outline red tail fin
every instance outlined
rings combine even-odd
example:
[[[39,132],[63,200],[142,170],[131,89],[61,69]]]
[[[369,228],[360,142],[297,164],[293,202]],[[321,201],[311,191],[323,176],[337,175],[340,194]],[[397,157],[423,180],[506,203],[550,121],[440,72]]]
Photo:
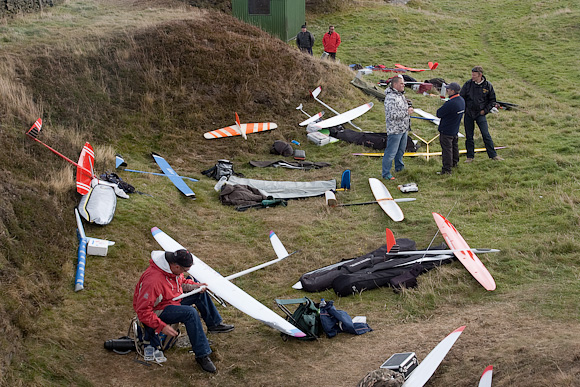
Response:
[[[30,137],[37,138],[38,134],[39,134],[42,127],[42,119],[40,118],[39,117],[36,121],[26,134],[30,136]]]
[[[238,114],[237,113],[236,111],[235,114],[235,119],[238,126],[241,126]]]
[[[387,253],[389,253],[394,245],[396,244],[396,241],[394,236],[392,232],[389,228],[386,228],[386,237],[387,249]]]
[[[433,62],[435,63],[430,62],[428,63],[430,70],[435,70],[438,66],[438,62]]]

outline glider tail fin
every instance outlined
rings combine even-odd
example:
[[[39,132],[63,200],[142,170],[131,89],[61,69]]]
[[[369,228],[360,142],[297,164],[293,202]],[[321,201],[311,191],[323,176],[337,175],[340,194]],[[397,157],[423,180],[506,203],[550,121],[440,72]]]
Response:
[[[36,139],[39,134],[42,127],[42,119],[40,118],[39,117],[36,121],[26,134],[31,137],[35,139]]]
[[[316,99],[316,97],[320,94],[321,90],[321,88],[319,85],[316,89],[310,92],[311,96]]]
[[[386,235],[387,249],[387,253],[398,253],[399,251],[399,247],[396,243],[396,241],[394,235],[390,229],[386,227]]]
[[[236,128],[242,137],[247,140],[247,136],[245,132],[245,130],[243,130],[237,112],[235,112],[235,114]]]

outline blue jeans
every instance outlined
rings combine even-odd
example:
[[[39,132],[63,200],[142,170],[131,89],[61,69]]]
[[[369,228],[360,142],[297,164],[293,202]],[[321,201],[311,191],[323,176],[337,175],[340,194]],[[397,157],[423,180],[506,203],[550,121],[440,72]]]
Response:
[[[171,305],[166,307],[158,317],[167,324],[184,323],[191,345],[196,357],[202,357],[207,356],[212,353],[200,319],[200,315],[209,328],[218,325],[223,321],[220,315],[207,292],[192,295],[183,299],[180,305]],[[160,345],[154,341],[158,340],[153,329],[149,327],[145,326],[146,333],[145,336],[150,338],[152,345]],[[196,309],[190,305],[195,304],[199,311],[199,315]]]
[[[470,115],[464,114],[464,124],[466,135],[466,142],[467,158],[474,158],[475,153],[474,138],[474,133],[475,123],[477,123],[481,133],[487,153],[488,157],[491,158],[495,157],[497,155],[491,135],[489,133],[488,124],[485,115],[480,115],[475,118],[468,116]]]
[[[403,133],[387,135],[387,146],[384,153],[382,164],[382,177],[389,180],[392,176],[390,172],[392,165],[393,159],[395,164],[395,171],[398,172],[404,169],[403,156],[405,152],[407,142],[407,132]]]

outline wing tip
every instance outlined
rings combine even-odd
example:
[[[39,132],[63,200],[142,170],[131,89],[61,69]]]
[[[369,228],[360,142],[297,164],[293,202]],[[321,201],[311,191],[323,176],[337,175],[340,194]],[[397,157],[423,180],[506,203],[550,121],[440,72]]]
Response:
[[[456,329],[452,332],[451,333],[451,334],[459,332],[460,333],[464,332],[463,331],[466,327],[466,325],[462,326]]]
[[[156,226],[152,228],[151,227],[151,231],[152,235],[156,235],[158,233],[162,231],[157,227]]]

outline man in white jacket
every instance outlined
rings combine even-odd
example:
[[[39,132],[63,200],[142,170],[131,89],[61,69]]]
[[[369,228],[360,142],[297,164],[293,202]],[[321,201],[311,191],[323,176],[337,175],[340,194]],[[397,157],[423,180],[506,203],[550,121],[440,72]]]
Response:
[[[385,111],[387,138],[387,145],[384,154],[382,165],[382,178],[389,180],[394,180],[391,170],[393,159],[395,164],[395,173],[404,169],[403,157],[407,143],[407,136],[410,129],[410,114],[414,111],[410,104],[404,95],[404,87],[405,85],[403,76],[399,75],[392,78],[390,85],[385,92]]]

